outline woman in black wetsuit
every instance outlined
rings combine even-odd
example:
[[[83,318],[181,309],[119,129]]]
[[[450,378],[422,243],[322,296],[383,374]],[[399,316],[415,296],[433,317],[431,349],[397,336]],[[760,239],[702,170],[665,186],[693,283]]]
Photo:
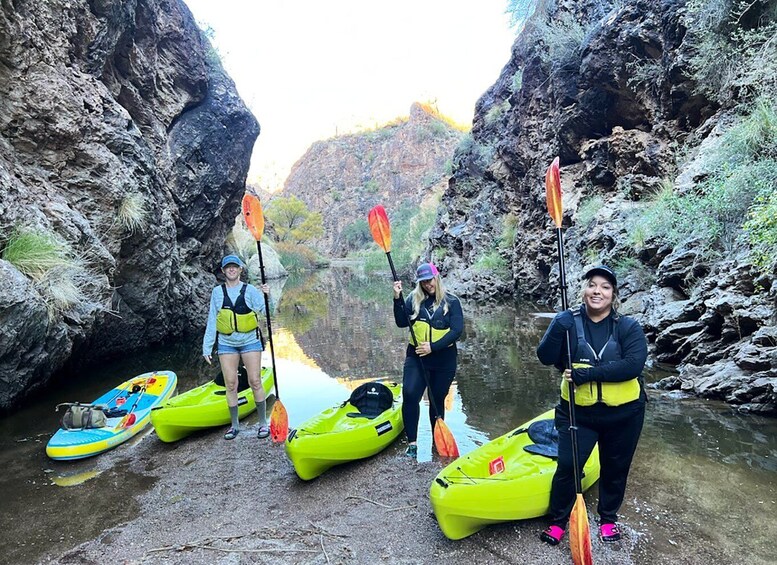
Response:
[[[618,288],[615,273],[605,265],[587,271],[582,292],[582,306],[564,311],[555,316],[537,349],[538,358],[544,365],[555,365],[562,372],[561,399],[555,411],[555,426],[559,433],[558,467],[553,478],[550,500],[550,526],[540,534],[541,540],[556,546],[564,534],[576,496],[569,426],[569,385],[575,385],[575,406],[580,472],[597,442],[601,467],[598,510],[601,540],[608,542],[620,540],[620,532],[616,523],[618,510],[624,498],[627,478],[643,425],[646,397],[641,384],[641,374],[647,358],[647,341],[637,320],[618,314]],[[567,369],[567,335],[571,348],[573,369]]]
[[[429,416],[433,427],[437,416],[433,409],[435,405],[441,412],[440,417],[444,417],[444,401],[456,373],[457,361],[457,351],[456,342],[463,333],[463,314],[459,299],[446,291],[437,269],[433,264],[423,263],[417,267],[415,288],[403,303],[401,299],[402,284],[399,280],[393,284],[394,298],[394,316],[397,326],[406,327],[411,324],[417,346],[411,340],[407,348],[403,372],[403,399],[402,412],[408,444],[407,456],[417,457],[417,434],[420,411],[419,405],[427,384],[424,371],[428,374],[430,392],[435,402],[430,402]]]

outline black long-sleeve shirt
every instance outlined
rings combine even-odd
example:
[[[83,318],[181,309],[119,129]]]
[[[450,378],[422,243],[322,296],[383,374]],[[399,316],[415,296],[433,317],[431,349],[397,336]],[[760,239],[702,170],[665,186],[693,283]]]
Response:
[[[627,316],[619,316],[620,329],[618,333],[621,356],[620,360],[605,362],[588,369],[577,369],[573,371],[573,379],[577,385],[587,382],[623,382],[640,376],[647,359],[647,343],[643,330],[637,321]],[[568,330],[573,359],[575,356],[578,343],[574,317],[570,309],[556,315],[547,330],[537,349],[537,357],[544,365],[553,365],[563,371],[567,366],[565,338]],[[586,340],[597,353],[602,349],[612,333],[615,322],[613,313],[599,322],[592,321],[585,312],[585,308],[581,308]]]

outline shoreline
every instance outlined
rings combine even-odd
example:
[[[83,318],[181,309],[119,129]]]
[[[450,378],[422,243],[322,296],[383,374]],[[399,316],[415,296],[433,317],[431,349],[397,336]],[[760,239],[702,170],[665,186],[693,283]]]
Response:
[[[57,556],[45,556],[40,563],[141,563],[145,564],[276,563],[524,563],[547,565],[571,562],[567,538],[557,547],[550,547],[537,538],[546,521],[540,519],[494,525],[460,541],[449,541],[439,530],[428,499],[429,484],[447,462],[435,456],[429,463],[418,463],[404,456],[404,442],[399,441],[371,459],[342,465],[307,483],[298,478],[281,445],[256,438],[256,424],[244,422],[239,436],[233,441],[222,440],[222,430],[196,435],[173,444],[163,444],[153,433],[146,435],[129,456],[134,467],[141,469],[154,484],[136,500],[140,512],[133,518]],[[606,546],[596,538],[595,506],[596,486],[586,496],[595,562],[615,565],[641,563],[720,563],[721,551],[669,520],[650,524],[650,529],[623,518],[623,541]],[[641,501],[639,481],[630,481],[625,507],[641,509],[643,519],[651,501]]]

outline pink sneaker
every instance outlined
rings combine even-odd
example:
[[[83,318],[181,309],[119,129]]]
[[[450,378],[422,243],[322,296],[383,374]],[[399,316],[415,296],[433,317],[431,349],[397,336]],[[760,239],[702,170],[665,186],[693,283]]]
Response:
[[[602,541],[607,542],[613,542],[617,541],[621,539],[621,534],[619,529],[617,525],[609,523],[607,524],[602,524],[600,527],[600,534]]]
[[[549,544],[554,546],[559,544],[565,532],[565,530],[560,527],[555,525],[551,525],[545,530],[540,534],[540,539],[545,542]]]

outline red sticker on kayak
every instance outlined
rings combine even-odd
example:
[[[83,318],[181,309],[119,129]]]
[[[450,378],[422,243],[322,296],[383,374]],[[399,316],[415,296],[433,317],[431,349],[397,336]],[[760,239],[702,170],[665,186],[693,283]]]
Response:
[[[490,475],[501,473],[505,471],[505,465],[504,460],[502,455],[493,460],[489,464],[489,469]]]

